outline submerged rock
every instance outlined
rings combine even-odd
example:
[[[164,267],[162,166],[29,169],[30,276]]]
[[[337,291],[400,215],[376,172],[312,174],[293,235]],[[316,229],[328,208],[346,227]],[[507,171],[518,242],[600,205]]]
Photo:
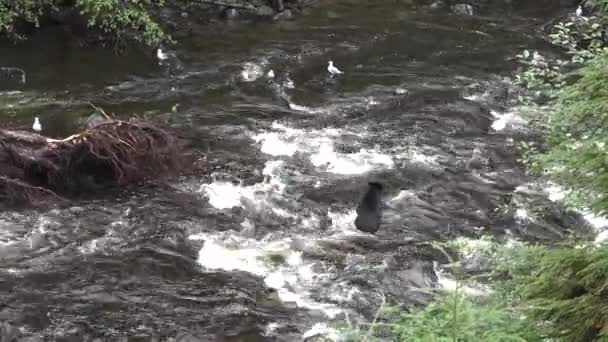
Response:
[[[452,10],[454,14],[461,15],[471,16],[475,13],[473,13],[473,8],[471,5],[467,4],[456,4],[451,7]]]
[[[222,13],[222,18],[227,20],[231,20],[237,18],[239,15],[239,13],[237,9],[233,8],[229,7],[231,8],[226,8]]]
[[[5,341],[9,342],[12,341],[17,341],[18,339],[19,334],[19,330],[14,326],[7,322],[3,322],[1,323],[0,324],[0,341],[4,342]]]
[[[283,0],[274,0],[272,1],[273,5],[273,8],[278,12],[280,12],[284,10],[284,4]]]
[[[439,0],[437,1],[435,1],[429,5],[429,8],[433,10],[436,10],[445,7],[445,3],[443,1]]]
[[[275,13],[275,11],[269,6],[264,5],[259,7],[256,10],[256,15],[263,17],[269,17],[274,15]]]
[[[88,130],[100,124],[111,121],[98,112],[95,112],[90,115],[86,117],[79,120],[80,124],[85,126]]]
[[[0,87],[5,83],[11,85],[20,84],[22,85],[26,83],[26,74],[24,70],[20,68],[14,67],[0,67]]]
[[[276,14],[273,18],[273,20],[277,21],[278,20],[289,20],[294,18],[294,15],[292,11],[288,9],[287,9]]]

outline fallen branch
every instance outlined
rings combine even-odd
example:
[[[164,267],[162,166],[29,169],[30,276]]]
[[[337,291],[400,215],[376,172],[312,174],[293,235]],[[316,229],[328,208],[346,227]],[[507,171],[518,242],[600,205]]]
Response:
[[[95,106],[94,104],[89,102],[89,105],[99,113],[105,117],[105,118],[109,120],[113,120],[103,109],[103,108]]]
[[[9,178],[5,176],[0,176],[0,201],[9,205],[14,205],[35,204],[55,201],[66,202],[67,200],[51,191],[51,190],[40,187],[36,187],[15,179]]]

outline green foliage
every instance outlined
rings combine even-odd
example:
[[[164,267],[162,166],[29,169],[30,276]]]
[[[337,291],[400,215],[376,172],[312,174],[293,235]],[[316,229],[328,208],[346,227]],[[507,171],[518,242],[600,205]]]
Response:
[[[24,38],[15,31],[15,23],[19,20],[34,24],[36,27],[39,24],[38,19],[46,12],[54,8],[55,0],[24,0],[20,1],[16,0],[0,0],[0,33],[7,34],[16,39]]]
[[[605,299],[608,295],[608,247],[580,246],[575,248],[565,247],[551,249],[544,247],[525,247],[514,249],[514,253],[500,262],[497,271],[509,274],[509,279],[499,284],[500,292],[511,298],[512,302],[517,304],[530,320],[535,321],[546,337],[552,338],[556,341],[578,342],[589,341],[597,341],[608,337],[608,303]]]
[[[77,0],[77,5],[83,15],[89,19],[89,26],[100,28],[106,33],[112,35],[114,39],[119,41],[123,40],[123,34],[128,33],[132,30],[139,33],[133,36],[135,40],[140,41],[150,46],[156,46],[160,44],[162,40],[166,38],[164,33],[158,24],[151,17],[146,9],[146,5],[153,4],[160,6],[164,5],[164,0],[149,1],[139,0]]]
[[[433,289],[422,289],[423,292],[430,292],[434,294],[434,300],[422,310],[411,312],[391,308],[383,312],[390,323],[378,323],[378,316],[370,325],[364,325],[366,329],[360,328],[343,330],[343,336],[347,341],[366,342],[377,341],[376,332],[384,328],[389,328],[392,342],[469,342],[486,341],[497,342],[542,341],[533,322],[524,318],[516,306],[511,305],[500,293],[474,297],[469,296],[465,290],[466,284],[473,284],[474,280],[466,277],[461,264],[448,254],[447,249],[459,248],[461,255],[467,255],[474,250],[485,256],[507,255],[502,252],[507,249],[488,237],[476,241],[462,239],[441,244],[435,243],[431,244],[448,257],[457,286],[455,290],[446,292],[430,291]]]
[[[515,80],[516,84],[522,86],[528,90],[527,96],[519,98],[520,102],[529,104],[535,101],[541,101],[544,99],[552,99],[557,96],[557,92],[561,87],[565,85],[565,76],[561,70],[566,62],[559,60],[554,62],[548,61],[541,55],[537,52],[531,52],[525,49],[524,52],[516,56],[521,63],[527,66],[525,70],[520,74],[516,75]]]
[[[163,31],[159,25],[150,15],[151,8],[165,5],[164,0],[76,0],[68,7],[73,7],[88,20],[89,27],[102,32],[105,38],[118,43],[127,40],[134,40],[149,46],[157,46],[162,42],[171,39]],[[19,39],[23,38],[19,33],[16,27],[19,22],[33,23],[37,28],[40,18],[55,11],[65,10],[67,1],[59,0],[0,0],[0,33]]]
[[[459,291],[439,295],[425,309],[413,313],[401,312],[390,316],[391,324],[375,324],[380,326],[384,325],[391,328],[392,334],[391,340],[397,342],[446,342],[450,341],[467,342],[489,341],[496,342],[512,342],[541,341],[540,336],[536,334],[534,329],[530,327],[528,321],[523,319],[518,314],[504,306],[488,300],[482,300],[468,297]],[[343,336],[349,341],[356,342],[367,342],[376,341],[376,337],[365,330],[352,330]]]
[[[608,13],[608,1],[606,0],[585,0],[585,5],[591,9],[593,9],[600,17],[605,18]]]
[[[586,17],[571,16],[563,22],[557,24],[549,37],[553,44],[563,49],[566,59],[554,58],[547,58],[535,52],[524,51],[519,57],[526,68],[517,79],[518,84],[527,90],[527,94],[520,99],[528,106],[532,103],[542,103],[544,113],[535,112],[529,116],[539,129],[547,133],[543,151],[536,146],[528,145],[523,146],[522,160],[527,163],[534,174],[547,176],[568,189],[567,201],[575,206],[591,208],[596,214],[608,213],[608,158],[605,157],[607,140],[605,132],[608,128],[608,93],[605,89],[608,84],[608,38],[605,33],[605,28],[608,23],[608,0],[588,0],[587,7],[595,10],[594,14]]]
[[[378,332],[384,328],[390,329],[392,340],[397,342],[458,341],[523,341],[534,342],[538,341],[567,342],[608,341],[608,250],[608,246],[585,245],[575,241],[567,241],[556,247],[532,246],[523,243],[511,242],[502,245],[492,239],[483,239],[468,246],[481,246],[480,254],[492,258],[493,270],[489,281],[494,291],[488,296],[470,296],[464,290],[465,284],[473,282],[472,278],[465,279],[466,275],[456,275],[457,287],[453,292],[437,293],[433,300],[424,310],[409,312],[391,309],[384,320],[376,319],[364,329],[349,329],[345,335],[348,341],[372,342],[377,340]],[[460,252],[464,255],[468,253],[466,248]],[[376,323],[379,321],[388,321],[391,323]],[[466,242],[460,241],[462,247]]]
[[[535,51],[525,50],[516,56],[526,68],[520,74],[516,75],[516,83],[528,90],[528,94],[520,99],[526,104],[545,99],[554,100],[559,96],[561,89],[567,85],[567,76],[571,75],[568,71],[580,67],[597,56],[606,53],[606,38],[604,34],[604,16],[590,16],[584,18],[572,17],[554,26],[553,31],[549,36],[550,42],[556,46],[562,48],[567,58],[548,58]]]
[[[608,209],[608,162],[606,146],[608,142],[608,87],[608,55],[601,55],[580,70],[581,78],[575,83],[564,88],[560,94],[554,112],[549,116],[546,140],[548,149],[545,153],[540,154],[533,165],[538,172],[544,171],[563,185],[573,189],[571,196],[576,196],[581,205],[588,205],[597,213],[606,213]]]
[[[526,321],[512,313],[505,307],[467,297],[458,291],[439,297],[422,311],[412,314],[402,314],[396,322],[395,331],[396,341],[457,341],[466,342],[489,341],[502,342],[513,341],[540,341],[539,337],[534,335],[533,330],[529,329]]]

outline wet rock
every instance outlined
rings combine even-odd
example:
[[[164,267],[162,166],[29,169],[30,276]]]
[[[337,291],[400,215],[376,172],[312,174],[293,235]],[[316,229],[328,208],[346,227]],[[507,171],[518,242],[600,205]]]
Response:
[[[324,231],[330,228],[332,224],[332,220],[326,212],[322,212],[321,214],[320,212],[319,223],[319,229]]]
[[[466,170],[480,169],[484,169],[487,165],[487,161],[484,157],[481,152],[478,148],[474,148],[473,152],[470,158],[466,161],[465,166]]]
[[[256,10],[256,15],[263,17],[270,17],[274,15],[275,13],[275,12],[272,7],[264,5],[259,7]]]
[[[456,4],[451,7],[451,9],[454,14],[461,15],[472,16],[473,14],[473,9],[471,5],[467,4]]]
[[[36,232],[32,233],[29,240],[30,246],[31,249],[35,250],[41,248],[49,243],[48,242],[46,235],[44,233],[36,231]]]
[[[41,337],[36,336],[32,336],[30,337],[22,338],[17,341],[21,342],[44,342],[44,339]]]
[[[414,260],[406,264],[408,265],[399,271],[394,271],[391,278],[396,278],[401,286],[406,285],[410,286],[413,288],[429,288],[436,285],[437,278],[432,268],[432,264],[427,261],[418,260]]]
[[[280,12],[284,10],[284,4],[283,0],[273,0],[272,2],[273,4],[273,8],[276,10],[274,11]]]
[[[79,123],[89,129],[106,122],[111,121],[108,119],[100,113],[99,112],[95,112],[88,116],[79,120]]]
[[[569,229],[576,227],[577,234],[584,236],[591,236],[595,235],[595,230],[586,220],[583,215],[558,202],[553,202],[539,189],[523,189],[519,188],[514,194],[512,201],[513,209],[518,208],[519,214],[515,213],[518,223],[518,233],[524,238],[529,241],[553,241],[565,238],[568,234]]]
[[[8,81],[12,83],[25,84],[26,82],[26,74],[24,70],[20,68],[14,67],[0,67],[0,86],[5,82],[3,81]]]
[[[294,15],[292,11],[288,9],[286,10],[285,10],[276,14],[273,18],[273,20],[277,21],[280,20],[290,20],[294,18]]]
[[[492,260],[488,256],[479,254],[474,254],[462,261],[464,272],[471,274],[478,274],[487,272],[491,271],[492,264]]]
[[[178,334],[174,340],[176,342],[200,342],[204,341],[202,339],[195,336],[190,333],[180,333],[182,334]]]
[[[9,323],[5,322],[1,322],[3,323],[0,323],[0,342],[14,342],[18,341],[19,330],[15,327]]]
[[[330,255],[333,257],[342,259],[344,257],[337,255],[340,253],[325,246],[321,246],[318,242],[310,242],[306,240],[302,239],[294,239],[291,244],[291,248],[295,250],[303,253],[303,254],[312,258],[317,258],[321,259]]]
[[[226,8],[222,13],[222,18],[228,20],[232,20],[238,17],[239,15],[239,13],[237,9],[233,8],[229,7],[231,8]]]
[[[329,338],[322,335],[316,335],[314,336],[308,337],[303,340],[306,342],[328,342],[333,341],[333,340]]]
[[[443,1],[439,0],[430,4],[429,7],[431,10],[435,10],[440,9],[444,7],[445,7],[445,3]]]
[[[85,211],[85,208],[83,207],[78,206],[74,206],[69,209],[71,213],[77,214],[81,213]]]

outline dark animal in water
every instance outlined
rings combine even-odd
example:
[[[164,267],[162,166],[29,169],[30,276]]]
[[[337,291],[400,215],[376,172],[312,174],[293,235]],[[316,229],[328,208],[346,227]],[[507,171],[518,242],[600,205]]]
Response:
[[[374,233],[378,231],[380,226],[382,214],[382,192],[383,188],[382,184],[375,182],[369,182],[369,188],[363,197],[356,211],[357,213],[357,217],[354,222],[357,229],[369,233]]]

